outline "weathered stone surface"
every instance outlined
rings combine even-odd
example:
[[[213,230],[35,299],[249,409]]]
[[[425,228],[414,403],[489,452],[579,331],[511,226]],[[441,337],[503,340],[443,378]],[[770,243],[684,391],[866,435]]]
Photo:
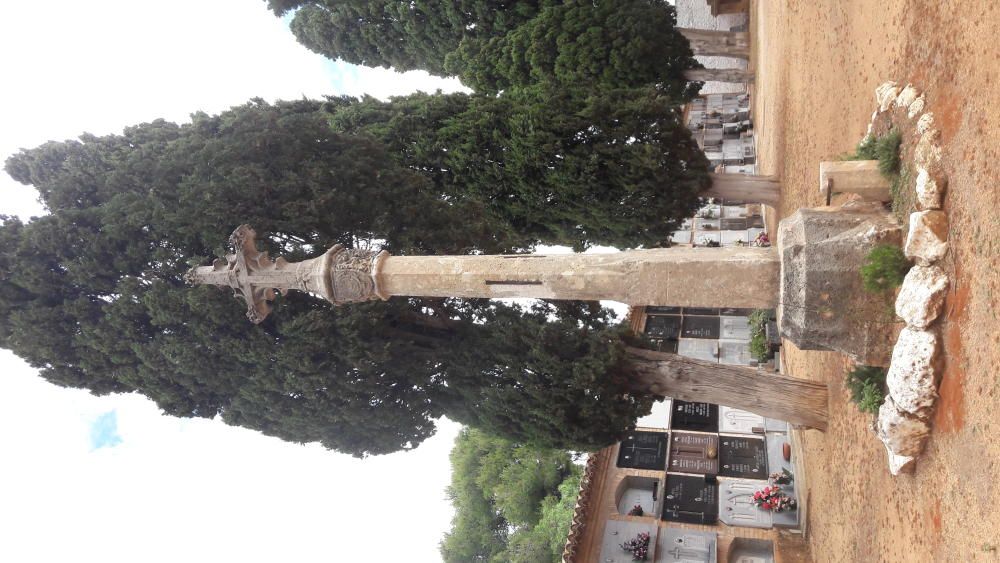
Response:
[[[853,160],[849,161],[820,162],[820,192],[825,198],[828,190],[838,193],[851,193],[859,195],[864,201],[871,201],[886,202],[891,200],[891,192],[890,183],[886,177],[879,172],[877,160]]]
[[[938,261],[948,252],[948,222],[946,214],[939,210],[916,211],[910,215],[909,228],[904,249],[905,255],[919,264],[926,265]]]
[[[779,224],[779,253],[781,257],[780,320],[782,335],[802,349],[839,351],[866,365],[888,366],[897,325],[887,313],[884,298],[863,291],[859,271],[866,255],[877,244],[901,244],[902,231],[891,215],[879,204],[860,203],[849,207],[833,208],[801,209]]]
[[[918,98],[918,92],[912,85],[908,85],[901,90],[895,100],[895,108],[907,108]]]
[[[926,170],[931,178],[937,179],[942,177],[943,173],[941,167],[941,150],[937,143],[939,134],[937,130],[932,128],[923,132],[914,149],[914,153],[913,160],[916,167]]]
[[[925,106],[925,99],[923,95],[921,95],[911,102],[909,105],[907,113],[909,119],[912,119],[922,112]]]
[[[923,134],[934,130],[934,120],[933,113],[929,112],[924,114],[919,118],[916,126],[916,130],[917,134],[923,135]]]
[[[928,419],[932,413],[933,405],[937,398],[936,361],[939,349],[939,340],[936,332],[907,327],[901,332],[893,350],[891,364],[886,377],[886,383],[889,393],[898,409],[923,419]]]
[[[940,182],[930,175],[930,173],[924,168],[918,166],[915,187],[918,208],[922,210],[932,210],[941,208],[944,183],[944,178]]]
[[[911,473],[914,471],[916,463],[915,462],[916,458],[912,456],[905,456],[895,454],[887,448],[888,462],[890,473],[895,476],[906,473],[907,474]]]
[[[943,269],[936,265],[916,265],[907,273],[895,303],[896,314],[906,322],[907,326],[922,329],[927,327],[939,316],[943,306],[949,282],[948,278]]]
[[[880,111],[885,111],[888,109],[898,96],[900,89],[895,82],[890,81],[882,84],[875,90],[876,102]]]
[[[890,452],[898,456],[918,456],[923,449],[930,432],[929,423],[898,408],[891,396],[887,396],[885,401],[880,408],[876,426],[876,433]]]

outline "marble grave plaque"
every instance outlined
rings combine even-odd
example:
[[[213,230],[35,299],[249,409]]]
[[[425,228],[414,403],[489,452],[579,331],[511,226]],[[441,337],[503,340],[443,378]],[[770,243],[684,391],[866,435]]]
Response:
[[[671,432],[669,454],[668,471],[676,472],[714,475],[718,473],[720,463],[719,456],[719,437],[715,434],[684,432]]]
[[[764,437],[748,436],[719,435],[719,475],[727,477],[767,480],[768,476],[766,445]]]
[[[668,434],[664,432],[632,431],[620,442],[617,466],[621,468],[651,469],[663,471],[665,467],[667,451]]]
[[[664,495],[662,520],[700,524],[714,524],[718,519],[718,485],[714,479],[706,479],[706,477],[668,474]]]
[[[671,409],[671,428],[675,430],[710,432],[718,432],[719,427],[718,423],[719,406],[711,403],[675,400]]]
[[[736,526],[767,529],[772,527],[772,512],[754,506],[751,495],[769,485],[766,481],[737,479],[721,481],[719,491],[719,519],[724,523],[731,526]]]
[[[750,412],[723,406],[719,410],[719,431],[725,433],[760,434],[764,433],[765,423],[764,417]]]
[[[717,563],[717,534],[713,532],[705,532],[667,527],[659,529],[656,552],[657,562],[680,563]]]

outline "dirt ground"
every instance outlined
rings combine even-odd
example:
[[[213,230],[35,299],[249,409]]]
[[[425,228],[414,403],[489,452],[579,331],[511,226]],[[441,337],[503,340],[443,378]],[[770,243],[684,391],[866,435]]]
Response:
[[[784,364],[793,375],[828,382],[831,390],[831,424],[827,432],[807,431],[803,439],[806,457],[809,542],[816,562],[943,562],[1000,561],[1000,415],[1000,172],[1000,0],[754,0],[750,9],[757,83],[753,87],[760,173],[779,175],[783,182],[782,218],[800,207],[823,205],[818,189],[818,163],[850,151],[863,136],[875,105],[874,89],[884,81],[910,82],[922,91],[942,133],[943,162],[950,180],[945,204],[950,218],[950,252],[945,264],[953,276],[942,334],[945,344],[945,364],[932,437],[913,474],[892,478],[887,469],[885,450],[869,428],[872,420],[849,403],[842,379],[851,362],[839,354],[801,351],[784,345]]]

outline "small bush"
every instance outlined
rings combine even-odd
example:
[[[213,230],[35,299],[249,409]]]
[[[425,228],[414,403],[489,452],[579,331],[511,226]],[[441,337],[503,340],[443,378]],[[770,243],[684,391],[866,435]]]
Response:
[[[849,160],[875,160],[879,161],[878,167],[881,174],[891,179],[899,174],[901,161],[899,151],[902,140],[901,134],[897,130],[893,130],[881,137],[868,136],[858,146],[854,155],[850,155]]]
[[[885,381],[886,373],[883,368],[872,366],[857,366],[848,373],[846,379],[846,385],[850,393],[850,398],[858,407],[863,412],[877,413],[885,398]]]
[[[902,284],[903,280],[911,265],[900,248],[893,245],[883,244],[873,248],[866,257],[861,269],[861,276],[865,290],[875,293],[889,290]]]
[[[770,357],[771,353],[766,337],[766,325],[771,315],[770,311],[762,309],[757,309],[750,313],[748,318],[751,337],[749,346],[751,355],[759,362],[764,362]]]

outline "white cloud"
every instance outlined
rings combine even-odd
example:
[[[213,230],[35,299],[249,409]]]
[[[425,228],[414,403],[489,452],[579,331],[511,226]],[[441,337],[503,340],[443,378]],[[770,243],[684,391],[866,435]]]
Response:
[[[182,420],[161,416],[153,403],[136,395],[101,397],[49,385],[13,355],[2,351],[0,386],[0,485],[4,491],[0,513],[0,561],[300,561],[360,561],[391,557],[414,562],[438,561],[437,545],[452,515],[444,491],[451,471],[446,457],[459,426],[444,420],[439,433],[413,452],[360,460],[312,446],[295,445],[209,420]],[[44,2],[6,2],[0,10],[0,69],[5,83],[0,92],[0,158],[46,141],[73,138],[84,131],[108,135],[128,125],[160,118],[183,122],[192,111],[217,112],[255,96],[271,100],[339,93],[385,96],[419,90],[457,89],[457,82],[440,82],[422,73],[399,75],[386,70],[356,70],[334,64],[298,45],[283,23],[267,11],[262,0],[177,0],[165,2],[51,0]],[[0,173],[0,213],[39,214],[35,193]],[[116,410],[121,445],[90,451],[90,423],[107,411]]]

